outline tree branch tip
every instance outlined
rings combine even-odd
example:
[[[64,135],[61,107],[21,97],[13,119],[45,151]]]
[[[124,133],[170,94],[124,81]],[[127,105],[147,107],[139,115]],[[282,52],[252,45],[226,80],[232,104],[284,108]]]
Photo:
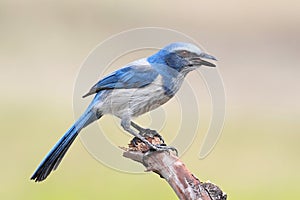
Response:
[[[195,176],[191,173],[183,162],[175,155],[169,151],[150,151],[149,147],[143,143],[134,143],[131,141],[128,147],[119,147],[124,151],[123,156],[130,159],[140,163],[146,167],[145,172],[154,172],[167,181],[177,195],[179,199],[194,200],[192,199],[203,200],[226,200],[228,195],[224,192],[216,185],[210,181],[202,182]]]

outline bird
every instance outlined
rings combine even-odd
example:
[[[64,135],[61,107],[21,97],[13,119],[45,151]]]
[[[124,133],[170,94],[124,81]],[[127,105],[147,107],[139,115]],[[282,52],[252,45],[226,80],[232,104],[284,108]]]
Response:
[[[162,48],[152,55],[132,62],[106,76],[95,84],[82,98],[92,95],[95,95],[93,99],[87,108],[78,120],[72,125],[44,158],[31,177],[31,180],[38,182],[45,180],[52,171],[56,170],[68,150],[81,130],[104,115],[110,114],[120,118],[121,125],[123,129],[149,146],[152,150],[163,150],[170,149],[166,146],[152,144],[143,136],[143,132],[152,129],[146,129],[135,123],[133,119],[141,115],[159,107],[169,101],[176,93],[180,88],[187,74],[201,66],[216,67],[214,63],[206,61],[205,59],[218,61],[215,57],[205,52],[195,45],[191,43],[179,42],[174,42]]]

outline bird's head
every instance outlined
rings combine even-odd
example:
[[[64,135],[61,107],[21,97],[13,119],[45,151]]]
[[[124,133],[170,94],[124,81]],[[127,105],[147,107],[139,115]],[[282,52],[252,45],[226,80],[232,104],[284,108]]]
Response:
[[[189,43],[184,43],[179,42],[175,43],[172,43],[168,45],[162,49],[152,56],[148,58],[149,63],[165,64],[179,72],[188,72],[193,70],[201,66],[215,67],[216,65],[212,63],[205,60],[204,59],[214,60],[218,60],[215,57],[205,53],[201,49],[194,45]]]

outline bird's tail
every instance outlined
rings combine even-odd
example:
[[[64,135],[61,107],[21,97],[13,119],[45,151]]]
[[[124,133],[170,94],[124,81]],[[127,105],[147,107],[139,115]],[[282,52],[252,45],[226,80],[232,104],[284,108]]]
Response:
[[[65,154],[81,130],[83,128],[94,121],[98,119],[102,116],[101,114],[97,116],[91,109],[88,109],[74,124],[63,136],[55,145],[52,149],[46,156],[34,173],[31,178],[31,180],[35,180],[37,182],[42,181],[47,178],[47,177],[51,172],[57,168]]]

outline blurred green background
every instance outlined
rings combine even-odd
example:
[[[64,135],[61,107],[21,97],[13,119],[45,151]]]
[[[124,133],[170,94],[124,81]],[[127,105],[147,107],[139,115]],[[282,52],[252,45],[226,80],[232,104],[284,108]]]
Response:
[[[72,99],[74,83],[81,64],[90,51],[100,42],[112,35],[128,29],[147,26],[156,26],[170,28],[186,33],[195,39],[220,60],[218,66],[224,80],[227,98],[227,108],[225,125],[221,138],[211,154],[203,160],[199,160],[199,147],[204,136],[206,126],[197,136],[194,143],[182,158],[189,168],[203,181],[209,180],[217,184],[227,193],[230,199],[300,199],[300,158],[300,122],[300,92],[300,66],[300,2],[295,0],[278,1],[238,0],[216,1],[156,1],[114,1],[110,0],[100,1],[12,1],[0,0],[0,71],[1,105],[0,120],[1,124],[0,157],[0,199],[166,199],[176,199],[175,195],[168,185],[156,175],[149,173],[143,175],[121,173],[101,165],[90,156],[78,140],[74,144],[57,171],[50,176],[45,182],[37,184],[29,180],[31,175],[43,157],[73,121]]]

